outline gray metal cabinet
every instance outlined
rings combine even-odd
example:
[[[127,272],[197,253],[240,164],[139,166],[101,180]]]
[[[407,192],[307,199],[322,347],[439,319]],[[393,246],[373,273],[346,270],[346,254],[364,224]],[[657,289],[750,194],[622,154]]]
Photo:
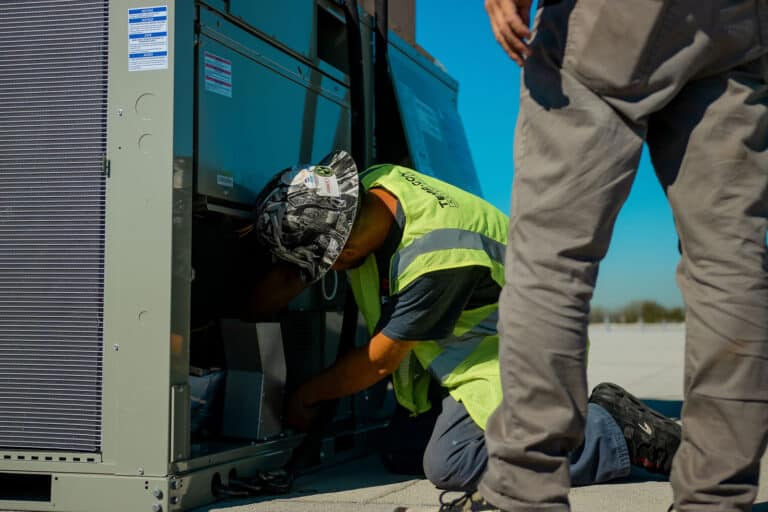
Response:
[[[348,147],[350,126],[349,91],[345,81],[333,78],[302,61],[277,49],[265,41],[236,27],[212,13],[203,12],[201,18],[201,35],[198,50],[198,130],[197,134],[198,152],[197,193],[246,205],[251,204],[268,179],[279,170],[301,162],[311,162],[336,149]]]

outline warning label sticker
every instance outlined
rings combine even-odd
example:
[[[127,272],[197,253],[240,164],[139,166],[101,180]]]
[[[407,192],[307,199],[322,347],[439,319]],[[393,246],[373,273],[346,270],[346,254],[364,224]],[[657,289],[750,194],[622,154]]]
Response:
[[[204,56],[205,82],[205,90],[214,93],[231,98],[232,96],[232,64],[231,60],[225,59],[212,53],[205,51]]]
[[[234,179],[231,175],[225,174],[217,174],[217,185],[228,188],[234,188]]]
[[[129,72],[168,69],[168,6],[160,6],[128,9],[128,34]]]

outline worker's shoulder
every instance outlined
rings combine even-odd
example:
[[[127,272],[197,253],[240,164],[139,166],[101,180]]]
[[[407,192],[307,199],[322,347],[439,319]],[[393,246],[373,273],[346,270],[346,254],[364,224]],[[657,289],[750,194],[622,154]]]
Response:
[[[361,179],[372,175],[376,175],[389,172],[395,169],[401,169],[409,171],[413,171],[414,170],[397,164],[389,163],[380,163],[368,167],[360,173]]]

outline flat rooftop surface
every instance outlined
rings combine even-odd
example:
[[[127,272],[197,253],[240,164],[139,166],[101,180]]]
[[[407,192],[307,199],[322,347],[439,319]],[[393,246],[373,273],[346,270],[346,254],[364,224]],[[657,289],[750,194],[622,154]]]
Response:
[[[291,493],[279,497],[217,503],[196,511],[204,512],[390,512],[397,506],[408,506],[414,512],[434,512],[438,510],[440,492],[426,480],[410,479],[387,473],[376,456],[352,461],[305,475],[297,479]],[[612,381],[626,388],[665,414],[678,418],[681,405],[683,374],[684,328],[680,325],[597,325],[590,328],[591,347],[588,374],[590,388],[603,381]],[[607,484],[576,488],[571,491],[572,510],[582,512],[665,512],[673,499],[669,483],[637,469],[628,479]],[[754,511],[768,512],[768,485],[762,484]],[[763,457],[762,475],[768,474],[768,459]]]

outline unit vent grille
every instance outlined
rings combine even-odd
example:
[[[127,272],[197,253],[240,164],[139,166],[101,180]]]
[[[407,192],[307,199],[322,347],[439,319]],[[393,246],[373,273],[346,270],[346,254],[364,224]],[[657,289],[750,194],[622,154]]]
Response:
[[[44,452],[24,453],[4,453],[0,452],[0,461],[7,461],[36,463],[41,462],[76,463],[98,463],[102,462],[100,454],[86,455],[81,453],[73,454],[58,451],[60,452],[52,452],[48,453]]]
[[[106,143],[108,0],[0,0],[0,448],[97,452],[101,446],[103,298],[105,219],[105,180],[103,166]]]

